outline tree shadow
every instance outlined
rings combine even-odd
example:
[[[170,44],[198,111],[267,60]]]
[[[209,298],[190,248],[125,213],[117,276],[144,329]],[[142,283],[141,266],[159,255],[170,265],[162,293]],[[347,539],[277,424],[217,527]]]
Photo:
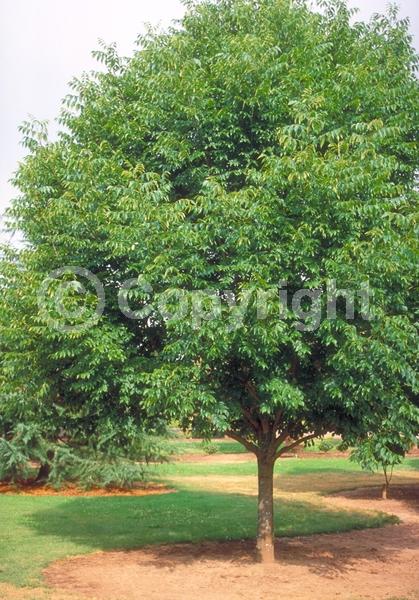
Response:
[[[402,502],[408,507],[415,511],[419,511],[419,483],[416,484],[409,483],[401,485],[399,484],[390,485],[388,497],[388,501],[395,501]],[[372,485],[365,487],[348,490],[343,490],[335,493],[333,496],[345,498],[352,500],[364,500],[381,501],[381,492],[382,486]],[[386,504],[384,500],[383,504],[383,508],[385,508]]]
[[[380,498],[380,491],[383,481],[383,477],[379,474],[374,474],[361,471],[344,472],[329,470],[324,471],[319,471],[303,474],[295,473],[291,474],[287,473],[281,476],[281,474],[275,474],[275,486],[279,491],[283,491],[295,493],[308,492],[314,492],[323,495],[353,493],[354,490],[360,490],[360,494],[359,498],[362,499],[362,490],[376,489],[376,498]],[[418,484],[418,478],[396,473],[393,478],[393,482],[389,488],[395,490],[399,488],[407,489],[410,487],[415,488]]]
[[[399,525],[397,535],[394,535],[394,527],[389,528],[361,530],[336,534],[319,534],[301,537],[277,538],[275,542],[276,564],[267,566],[272,569],[288,566],[298,566],[326,579],[331,579],[351,571],[361,562],[380,562],[383,568],[386,563],[390,564],[403,550],[418,550],[418,532],[406,525]],[[198,562],[229,563],[236,566],[254,566],[256,562],[255,540],[203,542],[195,544],[179,544],[145,547],[141,557],[141,564],[152,567],[158,567],[174,570],[179,566]]]
[[[233,564],[255,564],[255,547],[257,498],[248,495],[184,490],[180,489],[177,493],[156,496],[134,497],[76,497],[61,499],[31,513],[28,523],[37,535],[45,539],[45,544],[58,543],[62,540],[74,542],[79,553],[95,551],[129,551],[146,548],[142,559],[171,569],[186,562],[226,560]],[[381,525],[386,519],[381,515],[375,515],[356,510],[336,509],[304,501],[279,499],[276,503],[276,533],[279,537],[276,544],[278,558],[286,564],[304,564],[308,569],[324,576],[332,576],[349,568],[355,560],[377,558],[377,552],[387,558],[405,548],[417,548],[417,539],[407,528],[402,539],[398,536],[381,535],[387,528],[353,532],[353,530]],[[351,537],[361,536],[361,544],[351,542]],[[332,535],[314,535],[328,531]],[[299,537],[309,534],[314,534],[307,538]]]
[[[332,579],[338,575],[347,573],[361,563],[380,563],[381,568],[385,568],[385,563],[389,564],[405,550],[418,550],[418,529],[406,524],[389,527],[348,532],[339,534],[318,535],[302,538],[276,540],[276,556],[288,564],[303,566],[312,572],[323,577]]]

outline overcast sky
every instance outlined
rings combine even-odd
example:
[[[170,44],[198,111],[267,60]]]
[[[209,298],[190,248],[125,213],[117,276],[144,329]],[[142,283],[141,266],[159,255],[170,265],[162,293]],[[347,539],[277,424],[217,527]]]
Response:
[[[0,0],[0,167],[0,212],[6,207],[15,193],[8,181],[25,151],[20,145],[19,124],[30,115],[51,121],[50,129],[54,131],[54,120],[58,113],[61,99],[68,91],[67,83],[72,77],[97,66],[89,53],[97,47],[97,40],[102,37],[107,43],[116,42],[121,53],[128,55],[132,52],[135,40],[146,22],[165,25],[182,15],[183,9],[180,0],[75,0],[68,2],[53,0]],[[416,48],[419,44],[419,3],[415,0],[398,0],[402,16],[410,16]],[[368,19],[373,12],[384,12],[388,2],[381,0],[350,0],[350,4],[361,8],[357,19]]]

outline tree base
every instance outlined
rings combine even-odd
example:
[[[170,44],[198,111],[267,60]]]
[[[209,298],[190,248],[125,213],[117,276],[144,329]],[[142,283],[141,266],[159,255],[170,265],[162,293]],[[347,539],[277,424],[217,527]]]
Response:
[[[265,564],[271,564],[275,562],[275,551],[274,544],[272,540],[257,540],[257,558],[258,562]]]

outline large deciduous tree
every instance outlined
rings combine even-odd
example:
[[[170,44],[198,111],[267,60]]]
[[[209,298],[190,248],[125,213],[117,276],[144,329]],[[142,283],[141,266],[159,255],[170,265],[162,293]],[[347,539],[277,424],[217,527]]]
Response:
[[[190,5],[182,22],[165,33],[151,32],[139,39],[139,49],[130,60],[121,59],[112,47],[96,53],[106,66],[105,72],[73,81],[74,94],[65,99],[61,116],[65,129],[55,144],[24,130],[31,152],[15,177],[22,194],[9,213],[14,226],[22,231],[28,246],[3,265],[9,308],[2,325],[2,378],[8,381],[8,406],[48,411],[81,427],[109,427],[138,419],[175,418],[207,435],[222,430],[257,455],[259,478],[258,552],[262,560],[273,560],[273,475],[276,458],[295,445],[332,431],[350,442],[377,430],[396,411],[413,431],[419,420],[415,404],[413,295],[415,272],[414,213],[416,202],[418,87],[415,75],[417,61],[405,23],[394,14],[374,17],[369,24],[351,24],[351,14],[343,1],[324,2],[313,12],[303,0],[210,0]],[[76,265],[94,272],[107,292],[104,314],[94,327],[71,333],[55,330],[36,309],[36,292],[47,273],[64,265]],[[336,290],[351,291],[357,296],[353,308]],[[134,312],[122,314],[116,296],[123,297]],[[359,298],[369,290],[369,313]],[[25,382],[29,366],[36,377]],[[75,287],[69,302],[78,302]],[[9,400],[24,395],[20,404]]]

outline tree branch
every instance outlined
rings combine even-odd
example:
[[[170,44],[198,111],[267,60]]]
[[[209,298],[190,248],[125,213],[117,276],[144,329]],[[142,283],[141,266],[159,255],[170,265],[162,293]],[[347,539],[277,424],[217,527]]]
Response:
[[[288,434],[288,430],[286,429],[285,428],[275,440],[274,449],[276,451],[282,442],[287,438]]]
[[[297,370],[299,366],[299,362],[298,358],[294,353],[293,356],[291,358],[290,364],[289,373],[292,378],[295,378]]]
[[[256,454],[258,453],[258,448],[254,443],[250,442],[240,435],[232,431],[226,431],[226,435],[245,446],[248,451],[253,453]]]
[[[262,430],[263,434],[267,435],[270,433],[275,433],[271,431],[270,430],[269,423],[269,419],[264,415],[262,415],[260,421],[261,419]]]
[[[277,412],[277,413],[274,420],[273,427],[274,434],[275,434],[283,415],[284,411],[282,410],[281,410]]]
[[[260,426],[258,422],[252,417],[251,412],[250,410],[245,407],[241,407],[244,417],[251,426],[255,431],[255,433],[259,433],[260,429]]]
[[[261,419],[256,419],[252,416],[251,411],[245,407],[242,407],[242,410],[245,416],[245,417],[254,429],[258,436],[261,432],[261,430],[265,432],[266,428],[266,424],[264,425]],[[260,399],[257,393],[256,388],[252,381],[248,380],[244,383],[244,388],[252,399],[256,403],[256,407],[260,405]]]
[[[251,397],[259,404],[260,400],[255,387],[253,383],[249,380],[245,383],[245,388],[248,392]]]
[[[304,442],[317,437],[322,434],[318,433],[320,432],[317,432],[313,433],[303,437],[289,445],[282,448],[276,453],[275,458],[278,458],[280,455],[290,451],[290,450]]]

